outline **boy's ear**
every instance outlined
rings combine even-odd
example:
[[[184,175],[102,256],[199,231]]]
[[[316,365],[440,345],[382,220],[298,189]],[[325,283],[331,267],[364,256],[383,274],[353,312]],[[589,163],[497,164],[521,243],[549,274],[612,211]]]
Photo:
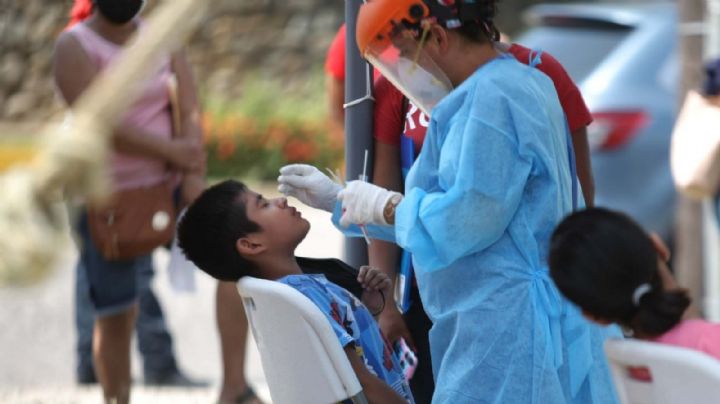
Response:
[[[657,251],[659,256],[663,261],[668,262],[671,254],[669,249],[660,236],[655,233],[650,233],[649,236]]]
[[[582,310],[582,315],[588,320],[594,323],[602,325],[609,325],[613,323],[614,322],[594,315],[584,310]]]
[[[239,253],[243,256],[255,256],[267,250],[267,247],[258,239],[254,238],[250,236],[239,238],[236,242],[236,248]]]

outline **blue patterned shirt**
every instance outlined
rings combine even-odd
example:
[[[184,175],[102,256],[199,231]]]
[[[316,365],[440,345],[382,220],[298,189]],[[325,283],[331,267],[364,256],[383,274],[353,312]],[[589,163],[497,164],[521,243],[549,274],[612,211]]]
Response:
[[[325,315],[342,346],[346,347],[351,344],[370,372],[385,382],[402,397],[410,403],[414,403],[409,386],[403,376],[398,359],[381,333],[376,321],[361,301],[346,290],[332,283],[323,275],[291,275],[280,279],[278,281],[294,288],[310,299],[321,311]]]

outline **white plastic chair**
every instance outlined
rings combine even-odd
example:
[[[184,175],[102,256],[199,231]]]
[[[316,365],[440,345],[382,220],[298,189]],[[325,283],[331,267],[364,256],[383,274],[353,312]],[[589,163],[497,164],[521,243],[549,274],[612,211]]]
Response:
[[[348,399],[357,404],[368,404],[362,388],[340,344],[327,319],[312,301],[296,290],[284,284],[250,277],[245,277],[238,282],[238,290],[242,298],[252,332],[257,343],[273,404],[326,404],[335,403]]]
[[[621,404],[720,404],[720,361],[710,356],[698,351],[656,343],[634,340],[617,340],[608,340],[604,347]]]

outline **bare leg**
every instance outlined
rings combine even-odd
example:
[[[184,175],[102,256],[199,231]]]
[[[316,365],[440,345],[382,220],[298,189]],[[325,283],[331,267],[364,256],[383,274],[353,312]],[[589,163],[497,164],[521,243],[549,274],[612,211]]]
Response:
[[[232,402],[248,388],[244,369],[248,328],[248,324],[241,297],[238,293],[234,282],[218,282],[216,297],[216,316],[221,342],[223,369],[223,382],[219,402]]]
[[[133,305],[128,311],[109,316],[99,317],[95,320],[93,344],[93,350],[96,373],[103,390],[106,403],[121,404],[129,403],[131,381],[130,370],[130,343],[137,311],[137,305]]]

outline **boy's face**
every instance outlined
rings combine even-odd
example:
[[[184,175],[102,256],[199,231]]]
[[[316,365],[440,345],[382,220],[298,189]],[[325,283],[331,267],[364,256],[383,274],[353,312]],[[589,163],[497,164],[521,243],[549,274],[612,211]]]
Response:
[[[282,197],[268,200],[254,191],[248,190],[243,196],[246,207],[247,218],[260,226],[260,230],[247,236],[252,242],[261,244],[266,251],[281,253],[292,252],[308,233],[310,226],[309,222],[301,216],[300,212],[288,205],[286,198]]]

